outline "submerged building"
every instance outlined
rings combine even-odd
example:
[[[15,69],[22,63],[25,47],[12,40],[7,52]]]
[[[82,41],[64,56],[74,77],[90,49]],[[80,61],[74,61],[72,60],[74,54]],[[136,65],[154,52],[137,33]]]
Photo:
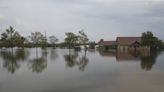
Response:
[[[111,50],[118,50],[116,51],[121,52],[136,51],[141,51],[150,50],[150,46],[142,46],[141,43],[141,37],[118,37],[117,36],[116,41],[104,41],[102,38],[98,43],[100,47],[100,49],[102,49],[106,51]]]

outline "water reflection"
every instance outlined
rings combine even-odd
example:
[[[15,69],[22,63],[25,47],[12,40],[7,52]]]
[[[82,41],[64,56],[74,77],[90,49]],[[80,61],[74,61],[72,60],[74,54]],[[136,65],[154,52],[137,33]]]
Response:
[[[65,54],[64,57],[65,61],[67,66],[73,68],[71,67],[78,66],[78,69],[82,71],[84,71],[86,66],[87,66],[87,65],[89,61],[90,60],[86,57],[86,53],[85,53],[81,56],[78,55],[80,54],[76,51],[72,51],[74,52],[69,52],[69,54]]]
[[[79,70],[85,71],[84,70],[87,65],[89,61],[89,59],[85,56],[81,56],[83,57],[79,57],[79,62],[76,64],[79,66]]]
[[[1,58],[2,56],[3,62],[3,67],[9,71],[7,72],[11,72],[9,73],[14,74],[16,71],[17,70],[20,68],[20,64],[19,63],[23,61],[27,60],[28,56],[29,56],[29,52],[23,49],[11,49],[9,50],[1,50],[0,53]]]
[[[47,49],[43,49],[41,55],[42,56],[39,56],[37,50],[36,53],[36,57],[32,58],[34,59],[29,60],[30,65],[29,69],[32,69],[32,72],[39,73],[40,73],[47,68],[47,56],[48,54]]]
[[[80,71],[84,71],[89,62],[89,58],[94,58],[87,55],[96,55],[93,53],[97,53],[98,52],[94,50],[90,50],[86,53],[83,51],[79,52],[75,51],[70,51],[72,52],[68,53],[68,50],[50,49],[42,49],[34,51],[36,50],[34,49],[8,49],[4,50],[1,50],[0,52],[0,56],[2,60],[3,69],[4,67],[9,73],[13,74],[18,70],[20,69],[21,65],[21,64],[25,64],[27,63],[27,68],[31,71],[35,73],[40,73],[44,71],[47,67],[47,64],[50,63],[50,64],[53,62],[48,62],[50,61],[59,61],[57,64],[61,62],[63,62],[63,58],[66,65],[66,66],[71,68],[75,68],[77,67]],[[99,54],[100,52],[101,57],[98,58],[108,57],[112,57],[116,58],[116,61],[119,62],[129,61],[130,62],[136,62],[134,61],[140,62],[140,65],[141,69],[148,71],[150,71],[153,67],[153,66],[156,62],[157,57],[160,55],[160,52],[138,52],[128,52],[124,53],[120,52],[101,52],[100,50]],[[56,62],[54,63],[55,65],[56,63]],[[24,62],[25,61],[26,61],[28,62]],[[63,54],[64,52],[64,56]]]
[[[153,52],[148,56],[142,56],[140,57],[141,61],[141,67],[143,70],[147,70],[147,71],[151,70],[153,66],[156,62],[157,57],[159,56],[161,52]]]
[[[135,52],[117,52],[119,51],[115,52],[105,52],[99,51],[99,53],[101,56],[110,57],[115,57],[117,62],[129,61],[133,62],[134,61],[140,61],[141,69],[148,71],[149,71],[151,70],[153,66],[156,62],[157,57],[159,56],[161,52],[151,52],[150,54],[150,51]]]
[[[50,57],[52,61],[54,61],[58,58],[59,54],[58,56],[58,51],[55,49],[51,49],[51,53]]]
[[[118,54],[116,56],[116,60],[119,61],[131,61],[131,60],[135,61],[140,60],[140,53],[138,52],[128,52],[124,53],[126,52],[123,53],[119,52],[115,53]]]

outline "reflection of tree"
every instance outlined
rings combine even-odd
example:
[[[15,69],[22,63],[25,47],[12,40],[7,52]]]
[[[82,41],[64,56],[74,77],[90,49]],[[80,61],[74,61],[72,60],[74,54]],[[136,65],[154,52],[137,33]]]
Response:
[[[78,57],[78,53],[74,53],[72,54],[64,55],[64,57],[68,67],[71,67],[78,66],[79,70],[84,71],[84,70],[87,65],[89,61],[87,57],[85,55],[81,57]]]
[[[78,67],[79,65],[79,70],[85,71],[84,70],[87,65],[89,61],[89,59],[85,56],[81,56],[83,57],[79,58]]]
[[[161,52],[153,52],[149,55],[151,56],[141,56],[141,68],[144,70],[150,71],[155,63],[156,61],[156,59],[160,53]]]
[[[56,50],[57,49],[52,49],[51,51],[51,55],[50,56],[51,60],[54,60],[58,58],[58,54]]]
[[[32,68],[32,71],[38,73],[42,72],[47,66],[47,61],[46,63],[43,57],[39,57],[41,58],[35,58],[32,60],[30,60],[31,64],[31,67],[29,68]]]
[[[39,52],[36,52],[36,57],[34,59],[30,60],[30,65],[31,63],[30,70],[31,68],[33,72],[39,73],[43,71],[47,66],[47,50],[43,50],[45,51],[42,51],[42,53],[41,57],[38,57],[37,53]]]
[[[10,73],[14,74],[16,70],[20,68],[19,60],[20,61],[22,61],[27,59],[29,55],[29,53],[27,52],[24,51],[26,50],[19,50],[21,49],[17,50],[13,51],[14,50],[10,51],[1,51],[0,53],[2,54],[0,54],[4,61],[3,63],[3,67],[7,69]]]
[[[46,61],[47,59],[47,57],[48,53],[47,48],[43,49],[42,50],[42,56]]]
[[[77,52],[76,54],[72,54],[64,55],[64,57],[68,67],[72,67],[75,66],[76,62],[77,62],[76,59],[78,56]]]

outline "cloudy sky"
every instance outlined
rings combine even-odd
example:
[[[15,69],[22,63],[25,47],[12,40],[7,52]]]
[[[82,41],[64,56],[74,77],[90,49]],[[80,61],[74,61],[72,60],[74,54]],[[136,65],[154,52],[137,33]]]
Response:
[[[114,40],[118,36],[140,36],[142,32],[149,30],[153,32],[155,35],[164,40],[164,1],[160,0],[0,0],[0,34],[7,28],[11,25],[12,26],[23,35],[26,36],[30,35],[31,32],[39,31],[43,33],[46,31],[48,36],[53,35],[57,36],[61,42],[65,36],[65,32],[74,32],[76,33],[83,28],[91,40],[97,41],[102,38],[106,40]]]

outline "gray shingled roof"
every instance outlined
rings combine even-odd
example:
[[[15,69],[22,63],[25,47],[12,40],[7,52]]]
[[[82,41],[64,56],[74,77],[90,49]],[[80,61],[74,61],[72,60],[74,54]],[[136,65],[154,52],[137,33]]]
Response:
[[[141,43],[141,37],[117,37],[117,45],[130,45],[137,41],[137,42]]]

